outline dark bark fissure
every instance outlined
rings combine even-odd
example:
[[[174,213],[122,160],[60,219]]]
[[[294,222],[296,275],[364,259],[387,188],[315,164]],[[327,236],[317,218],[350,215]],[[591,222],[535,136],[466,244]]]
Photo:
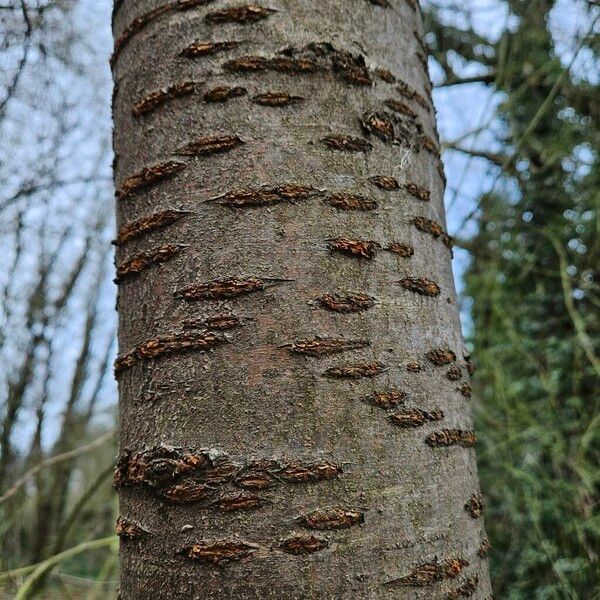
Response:
[[[483,531],[471,425],[469,373],[458,322],[442,203],[444,181],[419,28],[418,5],[412,0],[274,0],[268,3],[236,3],[223,0],[146,0],[115,5],[114,102],[118,230],[117,267],[120,354],[115,366],[120,392],[120,458],[115,475],[121,503],[121,598],[485,598],[490,590],[485,556],[490,548]]]

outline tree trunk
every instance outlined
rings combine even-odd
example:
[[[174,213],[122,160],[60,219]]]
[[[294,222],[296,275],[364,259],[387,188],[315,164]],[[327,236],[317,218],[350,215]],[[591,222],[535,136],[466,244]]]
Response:
[[[213,598],[486,598],[490,591],[469,404],[469,365],[462,342],[450,265],[450,241],[443,229],[443,173],[439,157],[417,5],[411,0],[273,0],[255,6],[221,0],[147,0],[118,3],[115,9],[115,158],[118,214],[117,263],[120,355],[115,366],[120,388],[121,455],[115,476],[121,502],[122,599]]]

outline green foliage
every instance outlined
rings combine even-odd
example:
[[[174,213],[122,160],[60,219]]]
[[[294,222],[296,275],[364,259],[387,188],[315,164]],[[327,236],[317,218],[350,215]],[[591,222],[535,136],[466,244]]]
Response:
[[[113,541],[100,542],[114,532],[114,524],[118,510],[116,495],[112,485],[112,475],[115,450],[114,436],[109,432],[94,438],[88,451],[82,452],[73,458],[45,466],[25,480],[16,480],[18,486],[5,491],[6,496],[0,495],[0,513],[2,525],[0,532],[0,545],[2,549],[0,565],[0,598],[13,597],[27,582],[37,565],[48,563],[50,568],[42,571],[28,586],[27,595],[22,597],[61,598],[114,598],[117,575],[117,547]],[[65,467],[69,475],[63,510],[58,514],[52,511],[52,503],[45,496],[46,490],[51,490],[64,471],[56,466]],[[81,445],[84,451],[89,445]]]
[[[496,89],[504,99],[496,115],[504,132],[501,183],[513,182],[514,194],[494,189],[480,198],[477,235],[466,243],[473,256],[466,277],[466,294],[473,302],[470,342],[478,369],[474,380],[480,401],[476,408],[482,488],[487,501],[486,526],[494,549],[490,557],[495,595],[510,600],[549,599],[590,599],[600,597],[600,515],[597,510],[600,499],[600,359],[600,237],[600,186],[598,94],[582,74],[572,71],[561,61],[548,23],[557,3],[552,0],[508,0],[508,7],[519,25],[496,42],[487,43],[498,63],[481,63],[493,70]],[[454,30],[435,39],[436,58],[451,50],[475,62],[478,54],[460,47],[474,36]],[[591,37],[580,44],[588,53],[599,50]],[[589,7],[590,25],[598,11]]]

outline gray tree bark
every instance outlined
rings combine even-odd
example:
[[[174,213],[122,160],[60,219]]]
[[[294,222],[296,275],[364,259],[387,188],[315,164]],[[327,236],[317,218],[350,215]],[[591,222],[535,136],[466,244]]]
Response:
[[[226,0],[143,0],[115,6],[115,170],[118,220],[117,263],[120,355],[115,366],[120,388],[120,457],[114,480],[120,491],[121,598],[261,598],[487,598],[490,590],[469,403],[469,364],[461,337],[450,262],[450,241],[444,230],[443,183],[418,5],[412,0],[271,0],[250,6]]]

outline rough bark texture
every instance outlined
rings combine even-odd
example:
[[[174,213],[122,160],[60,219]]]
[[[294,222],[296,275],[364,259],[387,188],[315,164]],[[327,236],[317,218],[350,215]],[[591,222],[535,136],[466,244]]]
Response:
[[[479,551],[484,539],[469,403],[468,366],[460,333],[442,201],[444,185],[415,0],[275,0],[253,4],[221,0],[142,0],[118,3],[115,10],[115,162],[119,234],[117,251],[120,355],[116,366],[121,402],[120,458],[115,480],[121,498],[122,598],[349,599],[489,597],[490,591],[485,554]]]

